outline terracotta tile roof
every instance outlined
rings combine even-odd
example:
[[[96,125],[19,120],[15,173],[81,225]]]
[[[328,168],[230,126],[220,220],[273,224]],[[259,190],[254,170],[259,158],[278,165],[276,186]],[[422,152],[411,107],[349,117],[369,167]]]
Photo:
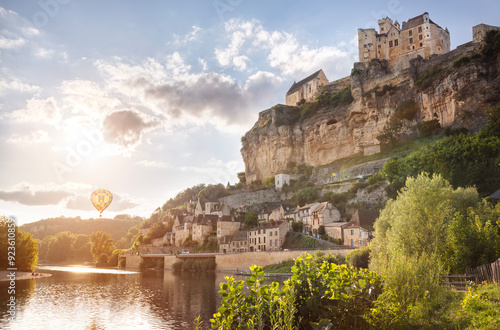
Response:
[[[360,227],[365,229],[369,231],[374,231],[373,225],[375,221],[379,216],[380,214],[378,210],[370,209],[358,209],[352,217],[348,224],[345,228],[353,228]]]
[[[319,73],[322,71],[321,69],[311,75],[300,81],[298,83],[294,82],[286,94],[287,95],[291,94],[295,92],[301,88],[304,84],[318,77]]]

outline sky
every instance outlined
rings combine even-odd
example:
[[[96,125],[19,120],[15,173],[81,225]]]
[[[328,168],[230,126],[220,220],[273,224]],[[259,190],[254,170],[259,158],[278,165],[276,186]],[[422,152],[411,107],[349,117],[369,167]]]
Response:
[[[237,183],[237,172],[244,171],[240,138],[257,120],[259,112],[285,101],[285,94],[292,84],[322,68],[330,82],[349,75],[354,62],[358,60],[357,28],[377,28],[377,19],[388,16],[400,23],[427,11],[433,21],[450,30],[452,49],[472,39],[472,26],[481,23],[500,26],[500,1],[429,1],[425,0],[351,1],[326,0],[296,1],[205,0],[201,1],[63,0],[0,0],[0,215],[14,216],[20,224],[57,216],[97,218],[98,214],[88,199],[93,190],[103,188],[113,192],[114,200],[102,216],[111,217],[120,214],[147,216],[177,193],[196,184]]]

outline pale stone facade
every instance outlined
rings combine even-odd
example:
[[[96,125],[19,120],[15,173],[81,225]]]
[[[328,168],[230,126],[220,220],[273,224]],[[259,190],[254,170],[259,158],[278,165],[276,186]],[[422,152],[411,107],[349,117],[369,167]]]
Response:
[[[387,17],[378,21],[379,29],[378,33],[375,29],[358,29],[359,60],[366,64],[375,59],[382,60],[387,60],[392,67],[400,64],[404,67],[409,66],[409,60],[418,56],[428,59],[432,54],[443,54],[450,51],[450,34],[448,30],[442,28],[431,20],[428,13],[426,13],[410,19],[401,25]]]
[[[324,226],[327,224],[340,221],[340,213],[331,203],[327,202],[323,202],[315,208],[312,212],[311,222],[312,222],[310,229],[314,235],[318,235],[318,230],[320,226]]]
[[[263,223],[259,227],[249,230],[247,238],[249,246],[249,251],[279,251],[284,243],[286,234],[290,229],[288,221],[272,221],[274,222]]]
[[[225,236],[219,244],[219,253],[237,253],[248,252],[248,245],[249,247],[247,236],[247,231],[240,231],[231,236]]]
[[[286,105],[292,106],[296,106],[301,102],[312,102],[315,98],[321,87],[329,83],[329,82],[324,73],[323,70],[319,70],[308,77],[298,82],[299,83],[294,82],[289,90],[286,95]]]
[[[485,36],[487,31],[492,30],[500,30],[500,27],[483,24],[480,24],[473,27],[473,42],[478,43],[482,42]]]
[[[312,228],[312,214],[315,209],[321,204],[319,203],[310,203],[312,204],[307,204],[302,207],[298,206],[297,208],[296,219],[297,222],[301,222],[303,226],[303,233],[308,233]]]
[[[217,221],[217,237],[220,242],[224,236],[232,236],[238,233],[239,229],[240,229],[241,223],[237,221],[232,221],[230,217],[223,217]]]
[[[374,229],[373,225],[380,213],[376,210],[370,209],[358,209],[353,215],[351,219],[343,229],[343,244],[347,246],[358,248],[365,247],[370,241],[372,237],[372,233]]]
[[[335,223],[330,223],[325,225],[325,231],[328,236],[335,239],[340,239],[343,243],[343,228],[349,223],[345,222],[333,222]]]
[[[275,177],[275,187],[277,190],[281,190],[285,184],[288,185],[290,185],[290,175],[281,173],[282,174],[276,174]]]

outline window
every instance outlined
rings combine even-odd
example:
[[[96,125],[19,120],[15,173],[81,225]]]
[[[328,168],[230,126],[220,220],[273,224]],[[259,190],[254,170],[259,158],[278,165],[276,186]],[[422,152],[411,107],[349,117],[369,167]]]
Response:
[[[351,239],[351,247],[354,247],[354,241],[355,240]]]
[[[409,31],[409,36],[412,36],[412,30]]]
[[[273,236],[271,235],[273,234],[271,230],[269,233],[269,236]]]
[[[418,30],[419,33],[423,32],[422,31],[422,27],[419,27]]]
[[[352,235],[354,235],[354,230],[351,230],[350,233]]]
[[[275,239],[275,246],[278,246],[278,239]]]
[[[419,36],[419,40],[423,40],[423,35],[420,34]]]
[[[395,39],[394,41],[394,45],[397,46],[398,46],[398,39]]]
[[[273,241],[271,239],[270,241],[270,246],[274,245],[273,244]]]
[[[420,47],[424,46],[423,45],[423,43],[420,43]]]
[[[389,41],[389,47],[393,47],[393,41],[391,41],[393,40]]]
[[[278,236],[278,231],[276,229],[275,233],[275,236]]]
[[[378,45],[379,50],[381,47],[381,45]]]
[[[360,231],[359,234],[360,237],[362,237],[362,231]]]
[[[413,38],[410,38],[409,41],[410,44],[414,43],[413,42]]]
[[[362,240],[360,240],[359,243],[360,246],[364,245],[362,244]]]
[[[384,31],[384,30],[383,26],[380,31]]]
[[[266,241],[266,237],[263,238],[263,242],[265,245]]]
[[[365,44],[362,46],[365,48],[367,48],[367,45]]]

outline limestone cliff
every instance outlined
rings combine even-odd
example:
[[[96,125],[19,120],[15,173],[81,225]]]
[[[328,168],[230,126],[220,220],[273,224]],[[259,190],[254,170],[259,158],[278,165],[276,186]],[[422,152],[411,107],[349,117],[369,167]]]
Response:
[[[377,138],[386,123],[398,106],[405,101],[412,99],[419,109],[412,119],[406,120],[406,134],[415,136],[419,134],[417,126],[421,122],[437,119],[442,127],[465,127],[473,131],[483,126],[485,122],[484,111],[500,102],[500,78],[498,74],[500,67],[500,58],[487,62],[479,59],[478,51],[481,44],[471,42],[461,46],[453,51],[427,60],[417,59],[411,60],[409,69],[393,73],[385,61],[373,61],[367,66],[361,63],[355,63],[351,76],[329,84],[325,88],[324,98],[337,96],[343,99],[338,103],[336,98],[333,105],[320,107],[315,104],[306,104],[300,107],[292,107],[278,105],[261,112],[253,128],[242,137],[242,147],[241,151],[245,165],[247,182],[263,179],[286,169],[288,161],[315,166],[326,164],[339,159],[357,154],[371,154],[381,150]],[[348,101],[343,97],[349,92],[352,97]]]

